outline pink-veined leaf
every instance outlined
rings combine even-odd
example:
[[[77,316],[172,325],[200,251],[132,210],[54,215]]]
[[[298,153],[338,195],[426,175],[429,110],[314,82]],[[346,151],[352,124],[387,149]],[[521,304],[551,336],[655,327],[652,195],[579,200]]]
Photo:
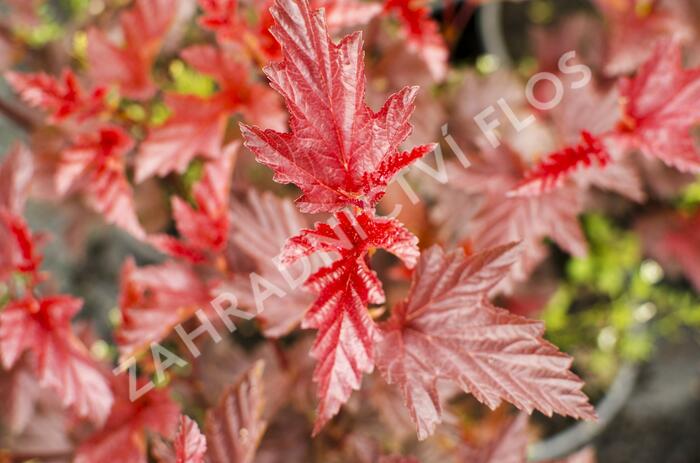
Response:
[[[125,375],[112,382],[115,401],[104,427],[81,443],[76,452],[75,463],[89,463],[115,461],[133,463],[147,463],[147,433],[154,433],[166,439],[175,433],[180,413],[179,406],[171,399],[169,388],[159,388],[151,390],[134,401],[129,400],[129,375]],[[139,379],[136,386],[137,390],[144,387],[145,379]]]
[[[267,281],[286,292],[280,297],[272,295],[264,301],[256,319],[261,325],[266,336],[276,338],[286,335],[298,325],[314,298],[313,293],[301,286],[293,286],[286,280],[276,264],[277,260],[287,239],[301,231],[308,223],[295,208],[291,201],[278,198],[269,193],[261,194],[252,191],[248,194],[246,203],[234,202],[231,208],[232,221],[231,242],[255,262],[258,274]],[[256,310],[256,295],[248,274],[236,278],[229,284],[241,305]],[[320,263],[315,259],[311,259],[287,265],[286,270],[291,278],[297,279],[318,269]]]
[[[67,296],[50,296],[39,299],[29,296],[22,299],[11,301],[0,315],[0,348],[4,368],[9,369],[18,361],[21,354],[29,349],[36,357],[36,372],[40,385],[56,391],[64,406],[72,407],[77,415],[89,418],[99,424],[103,423],[108,415],[113,402],[113,398],[104,374],[90,357],[87,350],[72,332],[70,322],[81,307],[83,301]]]
[[[251,463],[268,424],[262,418],[264,403],[264,395],[262,377],[264,365],[263,361],[258,361],[235,383],[224,394],[217,406],[207,411],[205,423],[205,432],[208,447],[207,458],[210,463]]]
[[[17,142],[12,146],[0,165],[0,178],[3,180],[0,184],[0,207],[11,213],[18,214],[22,213],[26,199],[28,195],[31,182],[34,171],[34,164],[31,152],[21,143]]]
[[[623,104],[623,114],[617,129],[612,136],[613,142],[619,143],[623,149],[639,149],[644,155],[661,160],[666,164],[684,172],[700,173],[700,152],[692,134],[691,129],[700,122],[700,107],[696,104],[700,96],[700,68],[688,70],[683,68],[680,45],[670,41],[658,43],[650,59],[642,66],[635,77],[622,79],[620,86],[620,93]]]
[[[11,71],[4,75],[11,86],[28,105],[39,108],[48,113],[50,122],[58,122],[74,116],[80,121],[95,115],[105,109],[104,100],[106,92],[104,87],[98,87],[87,93],[81,86],[72,70],[66,68],[59,79],[44,73],[31,73],[23,74]]]
[[[154,342],[158,342],[168,336],[175,325],[191,317],[198,309],[207,307],[211,298],[208,286],[187,266],[178,262],[170,261],[162,264],[137,268],[133,260],[129,259],[124,263],[121,273],[119,306],[121,313],[122,322],[115,336],[122,359],[127,359],[141,352]]]
[[[399,386],[421,439],[427,438],[441,420],[441,405],[437,385],[440,380],[452,381],[491,408],[496,408],[503,399],[530,413],[536,409],[549,416],[554,412],[579,418],[595,419],[595,411],[581,391],[583,382],[569,370],[572,360],[542,338],[544,330],[543,323],[514,315],[488,302],[488,294],[508,272],[517,257],[517,249],[511,244],[468,257],[460,250],[448,253],[436,246],[424,252],[414,274],[412,287],[406,301],[395,307],[389,320],[381,324],[376,341],[377,366],[387,382]]]
[[[0,371],[0,394],[4,399],[0,406],[0,421],[7,432],[12,435],[18,435],[26,429],[34,415],[36,402],[41,393],[40,389],[30,367],[30,362],[25,359],[21,359],[8,371]]]
[[[179,428],[174,440],[175,459],[175,463],[203,463],[207,448],[206,439],[200,431],[196,422],[183,414],[179,420]]]
[[[157,90],[151,79],[151,67],[161,45],[163,39],[174,19],[178,3],[174,0],[136,0],[130,9],[121,14],[120,20],[124,41],[123,45],[119,46],[109,40],[103,32],[95,28],[88,30],[88,46],[87,51],[90,75],[94,81],[106,85],[116,85],[123,96],[141,100],[151,98]]]
[[[581,136],[581,144],[569,146],[548,155],[526,173],[524,179],[508,194],[514,196],[535,196],[552,190],[562,185],[566,179],[570,177],[580,169],[593,166],[604,167],[609,163],[611,159],[601,141],[586,131],[582,131]]]
[[[376,328],[367,309],[368,304],[379,304],[384,302],[384,294],[381,283],[373,270],[369,266],[368,253],[371,248],[382,248],[401,258],[408,267],[413,267],[418,257],[417,238],[394,219],[375,217],[372,213],[364,212],[354,216],[342,210],[334,215],[336,225],[332,226],[327,223],[317,223],[313,230],[305,230],[288,241],[283,253],[283,262],[291,262],[318,252],[331,253],[339,256],[332,265],[322,268],[310,276],[305,285],[318,293],[318,297],[306,313],[302,322],[302,328],[316,328],[318,332],[311,354],[318,361],[314,374],[314,380],[318,385],[318,395],[319,399],[314,434],[318,433],[327,421],[331,419],[348,399],[353,389],[359,389],[363,372],[371,372],[374,366],[372,340]]]
[[[85,192],[92,208],[103,216],[106,221],[122,228],[138,238],[144,238],[145,234],[136,215],[132,188],[126,177],[125,168],[125,155],[133,146],[133,141],[121,128],[114,126],[104,126],[95,133],[78,134],[71,147],[63,151],[55,175],[56,188],[59,194],[65,194],[71,189]]]
[[[284,60],[266,67],[265,71],[274,89],[283,96],[290,114],[290,133],[284,133],[242,125],[245,144],[256,156],[257,160],[275,171],[275,180],[281,183],[295,183],[304,193],[297,201],[302,212],[338,211],[348,204],[367,208],[376,205],[376,198],[365,198],[366,178],[390,157],[395,157],[400,143],[410,134],[411,126],[408,120],[413,110],[417,88],[406,88],[390,97],[380,111],[375,114],[365,103],[365,81],[361,33],[355,33],[345,38],[337,45],[329,38],[323,14],[319,11],[311,12],[307,0],[278,0],[271,10],[275,23],[271,32],[282,46]]]

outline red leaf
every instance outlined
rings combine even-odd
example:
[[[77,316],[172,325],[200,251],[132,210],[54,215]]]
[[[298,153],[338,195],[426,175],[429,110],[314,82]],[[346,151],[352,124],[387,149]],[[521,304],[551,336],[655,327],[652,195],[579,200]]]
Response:
[[[51,296],[36,300],[33,296],[28,296],[23,299],[11,301],[0,315],[0,347],[4,367],[9,370],[17,361],[23,352],[29,350],[36,356],[36,372],[41,386],[50,388],[56,391],[65,406],[71,406],[79,416],[87,417],[100,424],[106,419],[113,401],[107,381],[80,341],[76,337],[71,330],[70,321],[80,309],[83,301],[67,296]]]
[[[203,27],[224,33],[230,29],[234,29],[238,20],[238,0],[199,0],[199,4],[203,10],[204,14],[199,21]]]
[[[286,116],[281,106],[281,98],[267,86],[258,83],[251,79],[251,70],[250,63],[244,60],[233,50],[204,45],[196,45],[187,48],[181,52],[181,56],[188,64],[201,73],[209,75],[216,80],[220,90],[213,98],[221,103],[223,112],[231,113],[236,112],[241,113],[247,122],[255,124],[262,124],[275,129],[284,129]]]
[[[93,209],[102,214],[106,221],[119,226],[138,238],[146,237],[137,217],[134,204],[133,192],[125,173],[125,155],[133,146],[133,141],[121,128],[114,126],[104,126],[96,133],[81,134],[75,140],[73,145],[62,153],[59,165],[55,174],[56,188],[59,194],[65,194],[72,186],[85,192]]]
[[[334,214],[337,224],[334,228],[326,223],[318,223],[313,230],[304,230],[297,236],[289,240],[283,253],[283,262],[290,262],[317,252],[328,252],[341,255],[331,266],[322,268],[309,277],[306,284],[320,295],[307,312],[302,323],[302,328],[315,328],[319,331],[310,355],[318,360],[313,379],[319,384],[318,394],[319,400],[314,434],[318,433],[326,422],[335,415],[354,389],[359,389],[363,372],[371,372],[373,368],[372,338],[376,329],[367,310],[367,303],[379,304],[384,302],[384,294],[381,283],[368,264],[368,251],[373,248],[383,248],[399,257],[410,267],[414,265],[419,254],[416,238],[394,219],[376,217],[366,212],[354,217],[343,211]]]
[[[5,74],[7,81],[26,103],[31,106],[40,108],[48,113],[51,122],[58,122],[70,117],[76,116],[79,121],[95,115],[104,109],[104,97],[106,92],[104,87],[97,87],[88,94],[80,85],[74,73],[69,69],[64,69],[60,80],[44,73],[22,74],[10,71]]]
[[[153,175],[164,176],[172,172],[182,173],[197,155],[208,159],[218,159],[221,155],[221,147],[228,118],[234,113],[241,113],[248,122],[270,124],[276,128],[284,126],[284,117],[278,96],[268,88],[251,80],[250,63],[242,60],[240,56],[230,50],[204,45],[195,45],[182,51],[181,56],[191,66],[201,73],[210,75],[216,80],[220,91],[209,98],[190,95],[166,94],[166,105],[174,112],[165,124],[151,129],[137,156],[135,179],[140,182]]]
[[[433,78],[437,81],[443,80],[447,74],[449,52],[444,40],[440,34],[438,25],[430,16],[430,9],[425,6],[428,2],[419,0],[385,0],[384,11],[395,11],[404,27],[408,40],[409,47],[414,47],[428,67]]]
[[[236,44],[260,63],[265,63],[269,60],[278,58],[280,53],[279,45],[274,40],[268,30],[273,22],[268,10],[272,0],[262,0],[254,2],[244,11],[239,11],[240,6],[238,0],[199,0],[200,5],[204,11],[204,15],[200,19],[200,24],[204,27],[215,31],[220,42],[232,42]],[[254,17],[257,21],[250,21],[249,17]]]
[[[615,87],[607,91],[602,91],[592,83],[585,87],[566,93],[559,105],[549,113],[563,143],[570,144],[576,143],[582,131],[588,131],[601,139],[615,127],[619,118],[619,93]],[[607,191],[612,191],[640,203],[644,201],[645,195],[641,177],[634,159],[615,151],[609,152],[612,160],[603,167],[592,165],[575,173],[572,177],[581,190],[586,190],[592,186]],[[574,78],[564,78],[564,86],[573,84]]]
[[[172,436],[176,429],[180,411],[178,405],[171,399],[169,390],[164,388],[156,388],[132,402],[129,397],[129,388],[127,376],[123,376],[113,384],[115,402],[104,428],[83,442],[77,450],[74,463],[89,463],[115,461],[133,463],[147,463],[146,446],[147,431],[165,437]],[[137,390],[144,386],[144,380],[139,380]]]
[[[172,172],[183,173],[194,157],[199,155],[209,159],[216,159],[220,153],[227,114],[222,101],[215,98],[209,99],[188,95],[167,94],[166,104],[171,110],[173,114],[164,125],[151,129],[146,139],[140,146],[136,158],[135,182],[140,182],[154,175],[164,176]]]
[[[212,463],[252,463],[258,446],[268,425],[262,418],[264,400],[263,395],[262,373],[264,365],[263,361],[258,361],[226,392],[217,406],[206,413],[205,432],[208,444],[207,458]]]
[[[581,134],[582,141],[579,145],[569,146],[548,155],[539,163],[528,171],[518,186],[509,192],[509,195],[518,196],[535,196],[552,190],[562,185],[564,181],[582,167],[586,168],[592,167],[596,162],[599,167],[605,167],[611,159],[605,148],[598,139],[585,130]]]
[[[105,85],[116,85],[125,97],[141,100],[151,98],[158,88],[153,84],[150,74],[153,62],[159,50],[163,39],[175,17],[177,6],[175,0],[136,0],[133,7],[122,14],[120,18],[124,41],[123,46],[117,46],[99,30],[93,28],[88,31],[88,47],[87,51],[91,77],[95,81]]]
[[[207,448],[206,439],[199,429],[197,423],[185,415],[181,415],[179,422],[179,429],[174,441],[175,457],[176,455],[175,463],[203,463]]]
[[[397,151],[392,155],[385,157],[373,172],[365,174],[364,185],[364,194],[369,200],[371,204],[377,203],[383,196],[389,183],[401,170],[407,167],[416,160],[433,151],[437,145],[435,144],[418,146],[410,152],[401,152]]]
[[[536,409],[549,416],[554,412],[579,418],[595,419],[595,411],[581,391],[582,381],[568,370],[572,360],[542,338],[544,329],[542,323],[514,315],[489,303],[488,294],[508,272],[518,255],[512,244],[466,258],[461,250],[446,254],[440,247],[434,247],[423,253],[413,278],[412,288],[406,301],[394,308],[391,319],[381,325],[376,343],[378,368],[387,382],[400,387],[421,440],[430,435],[441,419],[441,406],[437,386],[439,380],[451,381],[493,409],[505,400],[530,413]]]
[[[365,82],[361,33],[356,33],[347,37],[337,45],[329,38],[323,15],[318,12],[311,12],[307,0],[278,0],[271,10],[276,22],[271,32],[282,46],[284,61],[267,66],[265,71],[274,87],[285,99],[290,115],[290,134],[241,125],[246,146],[254,152],[258,160],[275,171],[275,180],[281,183],[295,183],[304,193],[298,200],[302,212],[338,211],[348,204],[366,208],[374,206],[374,199],[364,197],[366,176],[371,175],[386,158],[394,156],[400,143],[409,135],[411,128],[408,120],[414,107],[413,103],[417,88],[406,88],[390,97],[381,110],[375,114],[365,103]]]
[[[234,142],[223,149],[221,156],[216,160],[207,163],[202,177],[193,188],[192,193],[196,209],[179,197],[173,197],[172,204],[176,225],[182,241],[178,240],[166,235],[159,235],[149,240],[163,251],[177,257],[181,257],[195,263],[204,262],[208,253],[218,253],[222,251],[228,240],[229,223],[228,210],[231,177],[239,142]]]
[[[192,191],[197,210],[195,210],[177,197],[173,202],[174,213],[178,230],[192,245],[201,250],[211,249],[218,252],[225,246],[228,235],[228,207],[231,177],[233,170],[234,160],[239,144],[235,142],[226,148],[219,159],[209,163],[205,166],[203,178],[195,185]]]
[[[528,420],[527,415],[521,413],[504,426],[497,436],[489,442],[478,448],[465,447],[459,457],[471,463],[527,463],[527,446],[528,442],[527,429],[527,424]]]
[[[700,121],[700,107],[696,104],[700,96],[700,68],[684,70],[682,64],[681,50],[678,44],[668,41],[661,43],[656,47],[652,56],[640,69],[636,77],[623,79],[620,84],[620,92],[623,103],[623,115],[619,125],[612,138],[624,148],[637,149],[649,157],[655,157],[683,172],[700,172],[700,155],[690,130]]]
[[[34,171],[34,164],[32,155],[23,143],[16,142],[5,156],[0,166],[0,178],[2,178],[0,185],[0,207],[11,213],[18,214],[22,213],[26,199],[28,195],[31,182]]]
[[[256,272],[267,281],[284,290],[286,294],[280,297],[271,296],[265,301],[263,309],[255,318],[261,324],[266,336],[275,338],[285,336],[298,325],[314,298],[313,293],[302,287],[293,287],[287,282],[276,264],[276,260],[288,238],[298,233],[308,223],[294,207],[291,201],[278,198],[269,193],[259,195],[252,189],[247,198],[247,205],[235,201],[232,205],[232,225],[231,240],[240,251],[252,259],[256,265]],[[229,284],[236,295],[240,305],[256,310],[256,295],[247,274],[241,278],[236,278]],[[288,272],[293,278],[300,278],[305,271],[312,272],[320,268],[320,263],[315,260],[309,260],[307,269],[301,262],[285,266]]]
[[[38,237],[32,234],[30,229],[21,217],[10,213],[0,207],[0,281],[4,281],[14,272],[28,273],[36,283],[40,278],[39,271],[43,258],[36,248]]]
[[[281,49],[268,30],[273,21],[269,11],[272,0],[263,0],[239,5],[239,0],[198,0],[204,12],[199,22],[205,28],[215,31],[220,42],[234,42],[260,63],[266,63],[270,60],[279,58]],[[366,24],[383,9],[379,4],[360,0],[311,0],[312,8],[324,8],[330,32],[338,31],[344,28],[360,26]],[[251,17],[257,19],[251,22]]]
[[[122,318],[122,322],[116,334],[116,341],[119,346],[122,360],[137,354],[154,342],[158,342],[168,336],[174,326],[190,317],[197,309],[206,307],[211,299],[208,286],[187,266],[171,261],[158,265],[136,268],[133,260],[129,259],[124,263],[121,273],[121,283],[119,305]]]
[[[43,258],[36,249],[39,236],[33,235],[21,215],[34,171],[34,166],[31,154],[24,145],[18,143],[13,146],[0,165],[0,176],[3,180],[0,186],[0,281],[4,281],[14,272],[25,272],[30,274],[35,282],[39,279],[38,272]]]
[[[555,191],[532,197],[507,197],[506,192],[514,188],[523,177],[525,167],[520,155],[503,145],[498,151],[486,150],[481,158],[472,158],[472,165],[467,169],[456,168],[450,171],[450,183],[455,187],[468,193],[480,205],[468,224],[468,236],[476,249],[486,249],[521,240],[523,249],[509,275],[499,286],[499,290],[510,291],[514,283],[525,280],[535,268],[548,255],[543,243],[544,238],[550,238],[565,251],[577,256],[587,253],[587,244],[580,227],[577,215],[582,211],[583,205],[580,190],[565,186]],[[451,204],[451,209],[457,213],[463,210],[462,204]]]

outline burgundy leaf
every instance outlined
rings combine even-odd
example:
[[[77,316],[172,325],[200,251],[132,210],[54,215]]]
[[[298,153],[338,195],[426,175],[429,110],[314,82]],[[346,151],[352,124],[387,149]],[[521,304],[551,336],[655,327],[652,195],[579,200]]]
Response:
[[[217,406],[207,412],[205,430],[208,445],[207,458],[210,463],[252,463],[258,446],[266,429],[267,424],[262,418],[264,398],[264,394],[262,386],[262,376],[264,365],[263,361],[258,361],[226,392]]]
[[[542,323],[514,315],[489,303],[488,294],[508,272],[517,257],[516,248],[511,244],[468,257],[461,250],[446,254],[440,247],[434,247],[423,253],[414,275],[412,287],[408,298],[394,309],[390,320],[382,324],[377,337],[377,365],[385,380],[400,387],[421,439],[430,435],[441,419],[441,405],[437,387],[438,380],[452,381],[493,409],[505,400],[530,413],[536,409],[549,416],[554,412],[579,418],[595,419],[595,411],[581,391],[582,381],[568,370],[572,360],[542,338],[544,329]]]
[[[266,281],[285,291],[282,297],[272,296],[265,300],[263,309],[255,319],[261,324],[266,336],[277,338],[286,335],[298,325],[314,298],[313,293],[302,287],[293,286],[284,277],[277,264],[277,260],[287,239],[296,234],[308,223],[294,207],[291,201],[278,198],[269,193],[261,195],[252,190],[248,195],[246,204],[234,202],[231,209],[232,219],[231,240],[240,251],[252,259],[256,265],[258,274]],[[256,309],[256,295],[247,273],[229,283],[242,306]],[[307,272],[313,272],[321,266],[317,259],[308,259],[305,263],[301,262],[286,265],[286,270],[292,278],[300,278]]]

